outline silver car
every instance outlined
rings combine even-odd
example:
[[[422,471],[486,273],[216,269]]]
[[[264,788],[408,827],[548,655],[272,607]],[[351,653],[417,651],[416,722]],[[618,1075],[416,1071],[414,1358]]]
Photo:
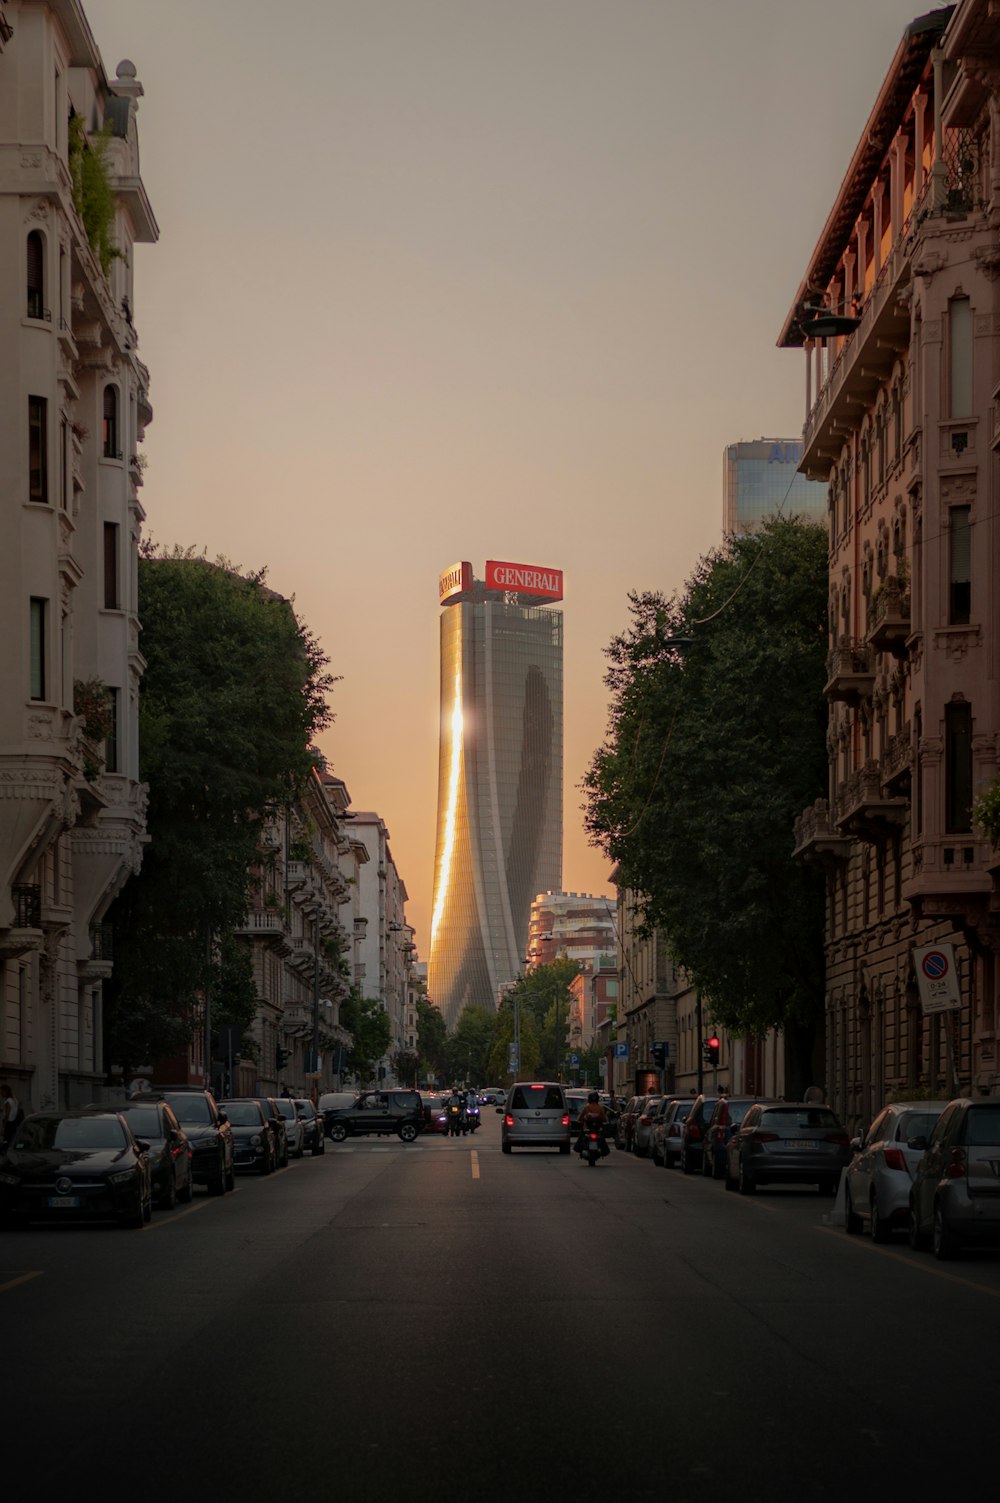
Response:
[[[502,1116],[502,1152],[509,1155],[514,1147],[557,1147],[561,1154],[569,1155],[571,1147],[571,1124],[563,1086],[555,1082],[519,1082],[511,1086],[506,1106],[497,1109]]]
[[[914,1174],[924,1150],[908,1147],[908,1139],[929,1139],[937,1120],[948,1104],[943,1101],[894,1102],[881,1110],[861,1138],[851,1141],[857,1153],[845,1172],[845,1202],[844,1223],[847,1233],[859,1233],[865,1226],[874,1242],[886,1241],[894,1230],[905,1229],[908,1222],[910,1193]]]
[[[289,1156],[300,1159],[304,1156],[305,1146],[305,1125],[296,1110],[294,1100],[286,1097],[275,1098],[278,1111],[285,1121],[286,1138]]]
[[[966,1242],[1000,1246],[1000,1099],[976,1100],[961,1098],[949,1102],[937,1120],[918,1165],[910,1195],[910,1243],[918,1249],[930,1238],[935,1256],[942,1260],[954,1256]],[[920,1135],[910,1140],[914,1148],[923,1146]]]

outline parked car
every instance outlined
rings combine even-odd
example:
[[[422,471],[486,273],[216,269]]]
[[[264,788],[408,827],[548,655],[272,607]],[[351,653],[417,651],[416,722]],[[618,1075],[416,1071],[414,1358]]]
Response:
[[[220,1108],[225,1111],[233,1133],[234,1167],[251,1169],[262,1175],[269,1175],[276,1166],[274,1141],[268,1122],[258,1100],[228,1099],[220,1103]]]
[[[48,1111],[27,1116],[16,1129],[5,1159],[0,1162],[0,1226],[40,1219],[75,1221],[82,1219],[113,1220],[126,1227],[139,1229],[151,1218],[152,1180],[145,1140],[135,1138],[123,1114],[112,1110],[84,1109],[72,1111]]]
[[[695,1097],[690,1111],[684,1121],[681,1134],[680,1157],[680,1165],[684,1174],[693,1174],[702,1168],[705,1134],[718,1100],[718,1096],[701,1094]]]
[[[336,1109],[328,1114],[328,1135],[334,1143],[343,1142],[348,1136],[381,1135],[396,1134],[403,1142],[410,1143],[416,1139],[423,1121],[423,1108],[420,1094],[414,1089],[393,1088],[362,1092],[351,1106]]]
[[[287,1145],[289,1156],[300,1160],[305,1154],[305,1128],[292,1099],[288,1097],[273,1098],[280,1115],[284,1118]]]
[[[667,1119],[679,1098],[667,1095],[661,1098],[655,1110],[650,1130],[649,1155],[655,1165],[664,1166],[664,1134]]]
[[[879,1112],[865,1133],[850,1143],[855,1155],[845,1173],[844,1219],[845,1231],[858,1233],[866,1226],[873,1241],[883,1242],[896,1230],[908,1226],[910,1195],[914,1175],[924,1150],[909,1147],[910,1138],[929,1139],[947,1103],[943,1101],[893,1102]]]
[[[772,1183],[807,1183],[817,1185],[821,1194],[835,1195],[841,1173],[850,1160],[849,1138],[846,1131],[831,1108],[822,1104],[782,1103],[756,1103],[748,1109],[738,1130],[731,1139],[727,1151],[726,1188],[745,1194],[753,1194],[760,1185]]]
[[[652,1122],[656,1111],[663,1099],[662,1095],[654,1094],[645,1098],[642,1108],[637,1113],[635,1118],[632,1141],[632,1151],[640,1158],[647,1157],[650,1151]]]
[[[663,1167],[670,1168],[680,1162],[683,1145],[683,1136],[685,1123],[694,1105],[695,1097],[680,1098],[667,1106],[664,1113],[660,1133],[660,1161]]]
[[[919,1249],[929,1238],[936,1258],[945,1259],[955,1256],[965,1244],[1000,1245],[1000,1099],[976,1100],[961,1097],[947,1104],[925,1144],[922,1134],[909,1139],[909,1148],[927,1147],[917,1166],[910,1196],[909,1230],[911,1246]]]
[[[134,1136],[148,1144],[153,1196],[161,1207],[171,1210],[178,1201],[186,1203],[192,1200],[194,1183],[192,1164],[192,1153],[187,1136],[169,1104],[163,1101],[128,1103],[122,1113]]]
[[[138,1104],[156,1100],[166,1101],[186,1133],[192,1152],[193,1182],[206,1186],[210,1194],[220,1195],[234,1187],[233,1153],[232,1133],[225,1115],[221,1114],[213,1092],[195,1087],[166,1086],[149,1091],[135,1093],[128,1098],[129,1104]]]
[[[289,1143],[285,1119],[279,1107],[277,1098],[266,1096],[247,1096],[231,1100],[256,1101],[260,1107],[272,1137],[275,1168],[287,1167],[289,1159]]]
[[[509,1155],[514,1147],[556,1147],[562,1155],[569,1155],[571,1147],[571,1124],[563,1086],[556,1082],[519,1082],[511,1086],[506,1107],[496,1108],[502,1117],[501,1136],[502,1153]]]
[[[715,1179],[724,1179],[726,1171],[726,1155],[729,1142],[741,1123],[747,1111],[759,1098],[752,1097],[719,1097],[705,1128],[702,1159],[702,1168],[705,1176]]]
[[[318,1108],[308,1098],[295,1098],[294,1103],[297,1114],[302,1122],[305,1136],[305,1145],[314,1157],[325,1153],[325,1126],[323,1117]]]

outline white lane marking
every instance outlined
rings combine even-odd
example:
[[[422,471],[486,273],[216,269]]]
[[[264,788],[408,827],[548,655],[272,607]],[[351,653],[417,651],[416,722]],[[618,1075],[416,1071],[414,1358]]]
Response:
[[[477,1181],[480,1177],[480,1170],[477,1150],[470,1150],[471,1170],[472,1178]]]
[[[821,1226],[813,1229],[842,1239],[842,1244],[857,1248],[864,1248],[866,1252],[889,1258],[911,1268],[995,1298],[1000,1298],[1000,1289],[982,1284],[885,1248],[877,1246],[868,1239],[856,1236],[850,1237],[843,1236],[843,1229]]]

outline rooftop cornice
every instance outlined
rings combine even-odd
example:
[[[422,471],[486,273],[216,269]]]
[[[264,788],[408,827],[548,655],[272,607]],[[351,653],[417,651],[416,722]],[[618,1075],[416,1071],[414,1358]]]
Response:
[[[953,4],[916,18],[906,29],[861,136],[777,342],[779,347],[798,347],[804,340],[797,327],[803,304],[826,290],[874,181],[890,149],[891,143],[927,70],[931,52],[947,26],[955,9]]]

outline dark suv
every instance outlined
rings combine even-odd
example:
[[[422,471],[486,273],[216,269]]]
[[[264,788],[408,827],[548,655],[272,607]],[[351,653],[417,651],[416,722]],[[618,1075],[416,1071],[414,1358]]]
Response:
[[[423,1119],[423,1106],[419,1092],[412,1089],[390,1088],[363,1092],[351,1106],[332,1110],[326,1113],[327,1133],[333,1143],[343,1142],[348,1136],[395,1133],[403,1142],[412,1143],[420,1131]]]
[[[167,1102],[187,1137],[192,1156],[193,1182],[207,1186],[210,1194],[219,1195],[234,1188],[233,1145],[232,1130],[226,1117],[220,1110],[212,1092],[198,1088],[167,1087],[132,1094],[129,1098],[129,1105],[159,1100]]]

